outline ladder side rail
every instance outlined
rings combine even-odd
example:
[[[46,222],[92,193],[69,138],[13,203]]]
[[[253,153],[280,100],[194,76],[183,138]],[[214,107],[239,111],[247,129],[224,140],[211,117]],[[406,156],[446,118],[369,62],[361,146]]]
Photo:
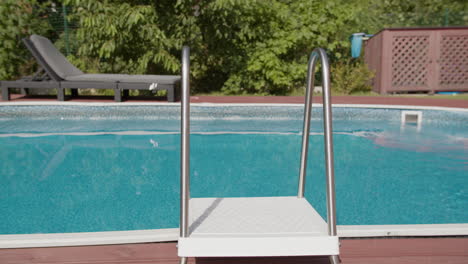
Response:
[[[190,193],[190,75],[190,47],[184,46],[182,50],[182,82],[181,86],[182,90],[181,103],[181,164],[180,187],[180,237],[188,237],[189,227],[188,221]]]
[[[323,87],[322,96],[323,100],[324,128],[325,153],[327,182],[327,212],[328,232],[330,236],[337,236],[336,225],[336,211],[335,188],[334,165],[333,142],[332,115],[331,98],[330,79],[328,58],[324,50],[322,48],[320,54],[322,65],[322,71]]]
[[[328,232],[330,236],[336,236],[336,209],[335,194],[334,169],[332,127],[332,118],[331,99],[329,65],[328,58],[325,51],[321,48],[316,48],[311,54],[309,59],[307,75],[306,94],[304,116],[303,126],[302,145],[300,164],[298,195],[299,198],[303,198],[305,189],[305,180],[307,165],[308,148],[309,142],[310,126],[312,107],[312,99],[314,84],[314,72],[317,61],[320,58],[322,65],[322,83],[323,112],[325,151],[326,171],[327,193],[327,214]]]
[[[302,146],[301,150],[300,167],[299,182],[298,197],[303,199],[305,190],[305,179],[307,167],[308,148],[309,144],[310,125],[312,108],[312,104],[313,90],[315,78],[314,74],[317,58],[317,54],[314,52],[312,52],[309,58],[306,86],[305,105],[303,123]]]

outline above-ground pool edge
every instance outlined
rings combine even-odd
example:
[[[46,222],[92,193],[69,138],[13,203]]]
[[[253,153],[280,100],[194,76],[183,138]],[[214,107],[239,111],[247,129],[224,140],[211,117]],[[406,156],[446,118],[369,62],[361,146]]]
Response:
[[[28,101],[26,102],[0,102],[0,106],[179,106],[179,103],[151,102],[129,102],[124,104],[120,103],[84,102],[65,102],[43,101],[32,102]],[[364,104],[332,103],[333,107],[365,108],[376,108],[403,109],[436,110],[442,110],[455,111],[468,112],[468,108],[440,106],[409,105],[379,104]],[[276,106],[280,107],[285,106],[296,106],[304,104],[292,103],[222,103],[200,102],[195,103],[191,103],[191,106],[214,107],[237,106]],[[313,103],[313,107],[321,107],[322,103]]]
[[[177,241],[179,228],[170,228],[168,229],[138,230],[130,231],[85,232],[81,233],[26,234],[8,235],[0,235],[0,248],[23,248],[46,247],[76,246],[97,245],[127,244],[136,243],[163,242],[170,242]],[[468,236],[468,224],[417,224],[413,225],[337,225],[339,238],[384,237],[406,237],[425,236]]]

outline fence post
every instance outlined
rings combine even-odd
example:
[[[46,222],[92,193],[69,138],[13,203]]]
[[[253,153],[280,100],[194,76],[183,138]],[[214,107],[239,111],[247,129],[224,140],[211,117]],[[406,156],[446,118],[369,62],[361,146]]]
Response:
[[[67,15],[66,6],[64,5],[62,6],[63,16],[64,31],[65,35],[65,42],[66,54],[67,56],[70,55],[69,37],[68,23],[67,19]]]
[[[448,23],[449,9],[447,8],[445,8],[444,25],[445,23],[445,25],[443,26],[448,27]]]

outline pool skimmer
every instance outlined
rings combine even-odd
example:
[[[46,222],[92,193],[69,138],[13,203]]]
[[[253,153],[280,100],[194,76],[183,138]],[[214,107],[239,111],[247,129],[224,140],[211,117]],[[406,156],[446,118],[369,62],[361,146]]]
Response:
[[[403,110],[401,113],[401,128],[404,129],[406,125],[415,125],[417,129],[418,133],[421,129],[422,119],[422,111],[413,111]]]

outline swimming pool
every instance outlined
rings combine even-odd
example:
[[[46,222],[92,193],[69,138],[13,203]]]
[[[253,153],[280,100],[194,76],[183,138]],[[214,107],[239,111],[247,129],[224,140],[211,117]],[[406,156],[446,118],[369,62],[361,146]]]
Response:
[[[0,106],[0,190],[0,234],[60,233],[157,229],[178,227],[179,201],[179,106],[163,105],[102,106],[98,105]],[[339,225],[388,225],[468,223],[468,136],[468,111],[415,109],[422,112],[422,126],[401,123],[401,112],[409,108],[334,107],[333,112],[337,208],[337,221]],[[192,106],[192,128],[191,153],[192,197],[294,196],[297,190],[303,105],[213,105],[199,104]],[[306,189],[306,196],[321,215],[325,216],[325,199],[321,110],[314,107]]]

